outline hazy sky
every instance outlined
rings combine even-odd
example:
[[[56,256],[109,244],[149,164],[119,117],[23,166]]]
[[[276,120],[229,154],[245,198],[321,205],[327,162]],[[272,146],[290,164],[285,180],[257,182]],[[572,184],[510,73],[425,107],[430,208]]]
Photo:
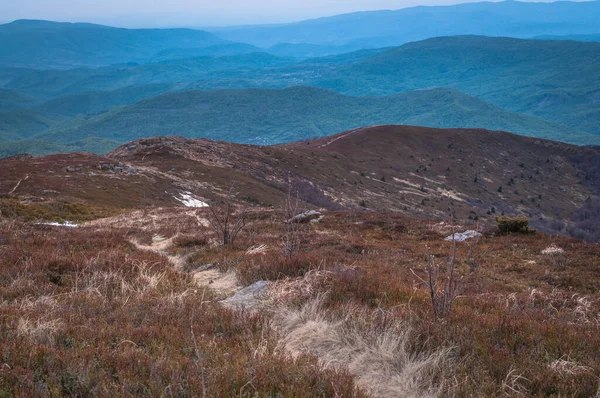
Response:
[[[240,24],[253,24],[297,21],[303,19],[355,11],[382,9],[397,9],[421,4],[426,5],[452,4],[466,1],[454,0],[210,0],[26,0],[0,0],[0,21],[5,22],[23,18],[32,19],[44,19],[60,21],[84,21],[128,27],[203,26],[216,26]]]

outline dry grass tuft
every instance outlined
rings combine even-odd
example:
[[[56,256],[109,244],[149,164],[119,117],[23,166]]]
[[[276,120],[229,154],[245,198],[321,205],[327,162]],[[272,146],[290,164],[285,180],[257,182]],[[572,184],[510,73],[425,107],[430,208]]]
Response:
[[[514,397],[520,397],[525,396],[529,393],[527,389],[523,383],[528,381],[515,367],[511,367],[506,376],[502,384],[502,391],[505,396]]]
[[[330,369],[347,369],[355,378],[358,386],[378,397],[434,397],[440,393],[440,387],[436,383],[444,367],[448,365],[448,350],[441,350],[427,354],[414,352],[411,348],[411,328],[405,323],[394,322],[390,323],[378,322],[367,313],[350,308],[346,308],[342,316],[329,312],[323,308],[323,296],[308,302],[299,309],[283,308],[276,314],[274,324],[276,329],[283,337],[280,345],[294,355],[309,353],[315,355],[323,366]]]
[[[287,278],[275,281],[270,284],[266,296],[276,304],[281,304],[306,300],[321,293],[330,285],[332,274],[330,271],[318,270],[311,270],[302,277],[298,278]]]
[[[59,319],[53,319],[49,320],[39,319],[34,320],[25,318],[20,318],[17,325],[17,336],[24,336],[30,338],[38,344],[47,345],[53,345],[55,341],[55,336],[63,327],[63,322]]]
[[[551,370],[557,373],[562,377],[570,377],[578,375],[584,373],[593,373],[593,369],[587,366],[584,366],[574,361],[567,355],[566,355],[554,361],[553,361],[548,365]]]

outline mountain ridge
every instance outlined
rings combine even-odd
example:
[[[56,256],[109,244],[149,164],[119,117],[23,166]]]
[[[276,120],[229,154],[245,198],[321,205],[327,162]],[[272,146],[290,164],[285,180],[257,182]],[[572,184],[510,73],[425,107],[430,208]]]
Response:
[[[440,129],[410,126],[381,126],[357,129],[315,140],[270,146],[244,145],[206,139],[192,139],[181,137],[150,137],[129,142],[106,154],[104,163],[123,163],[141,172],[135,174],[135,184],[118,175],[120,206],[136,206],[145,201],[157,207],[175,203],[178,192],[182,190],[208,200],[224,189],[226,181],[234,181],[241,193],[240,200],[275,206],[285,195],[288,179],[300,188],[300,199],[314,206],[330,209],[369,209],[373,211],[392,211],[430,219],[447,219],[449,202],[458,220],[475,219],[484,224],[493,222],[499,214],[527,216],[537,228],[547,232],[566,233],[569,226],[576,228],[578,211],[598,201],[600,193],[600,151],[547,140],[479,129]],[[26,173],[31,177],[20,189],[22,194],[33,194],[56,185],[67,175],[76,191],[66,187],[54,195],[66,195],[83,200],[100,200],[100,204],[115,203],[111,189],[105,192],[92,189],[105,174],[95,176],[98,155],[63,154],[40,157],[13,164],[19,171],[7,172],[4,180],[0,181],[0,192],[12,188]],[[56,171],[52,174],[33,172],[38,167]],[[0,159],[0,166],[14,162],[14,158]],[[86,169],[84,157],[90,159],[90,171]],[[82,169],[74,172],[65,168]],[[154,196],[147,196],[150,189]]]
[[[600,137],[591,135],[524,115],[514,114],[454,90],[441,88],[402,93],[393,96],[377,97],[350,97],[326,90],[308,87],[293,87],[285,89],[264,89],[188,91],[173,92],[150,98],[128,106],[114,108],[98,115],[83,115],[55,125],[35,136],[35,139],[64,144],[92,137],[122,141],[146,137],[174,134],[195,138],[216,138],[233,142],[265,145],[301,140],[319,136],[326,136],[350,129],[379,124],[399,124],[428,125],[432,127],[479,127],[574,142],[580,144],[600,143]]]
[[[76,67],[98,67],[127,62],[137,62],[145,60],[165,49],[180,47],[204,47],[226,43],[226,41],[204,31],[189,29],[126,29],[86,23],[63,23],[39,20],[20,20],[0,26],[0,65],[5,67],[54,68],[68,69]]]
[[[479,2],[437,6],[419,6],[393,10],[380,10],[359,12],[337,15],[270,27],[248,27],[237,30],[213,31],[230,40],[237,40],[244,37],[246,42],[262,46],[274,45],[282,42],[293,43],[350,45],[357,42],[357,48],[392,46],[436,36],[467,34],[479,34],[493,36],[531,37],[549,33],[560,34],[583,34],[598,33],[599,21],[594,17],[600,9],[600,2],[596,1],[582,3],[565,1],[549,3],[534,3],[511,1],[502,2]],[[414,20],[419,20],[418,28],[414,27]]]

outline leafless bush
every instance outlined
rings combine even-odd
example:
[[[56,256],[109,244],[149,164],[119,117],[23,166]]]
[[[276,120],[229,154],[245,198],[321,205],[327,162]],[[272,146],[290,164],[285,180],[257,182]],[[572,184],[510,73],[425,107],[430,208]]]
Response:
[[[453,232],[449,258],[445,267],[436,262],[436,259],[427,246],[426,257],[427,264],[425,269],[426,277],[424,278],[420,276],[413,270],[411,270],[416,277],[428,288],[430,295],[434,320],[435,321],[451,317],[452,306],[459,293],[460,281],[462,279],[457,272],[456,267],[456,242]]]
[[[239,234],[246,225],[248,216],[248,212],[246,209],[242,209],[238,214],[234,216],[234,209],[233,200],[234,196],[233,191],[233,186],[230,186],[226,197],[224,206],[220,208],[214,206],[210,206],[209,223],[216,236],[218,241],[224,245],[228,245],[233,244]]]
[[[293,195],[291,182],[288,185],[288,193],[284,205],[284,216],[285,232],[282,238],[282,246],[284,259],[291,263],[297,260],[302,255],[302,230],[305,226],[300,223],[292,222],[285,222],[306,210],[303,206],[299,198],[299,192],[297,191],[295,196]]]
[[[476,231],[480,233],[465,241],[468,247],[468,254],[467,261],[469,266],[469,270],[472,274],[479,269],[481,259],[488,253],[489,249],[485,251],[481,250],[480,242],[483,235],[480,227],[477,227]]]

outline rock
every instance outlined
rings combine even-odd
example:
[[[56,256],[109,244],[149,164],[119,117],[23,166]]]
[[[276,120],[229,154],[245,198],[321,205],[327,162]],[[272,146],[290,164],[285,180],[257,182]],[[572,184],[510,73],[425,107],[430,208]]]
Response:
[[[217,264],[205,264],[191,271],[191,273],[203,272],[214,268],[217,267]]]
[[[75,168],[71,167],[67,167],[65,170],[66,172],[71,173],[75,172],[78,170]]]
[[[287,220],[286,223],[290,224],[293,223],[301,223],[318,222],[324,218],[324,217],[320,212],[312,210],[302,213],[297,215]]]
[[[470,230],[460,233],[455,233],[454,236],[454,240],[457,242],[463,242],[469,239],[482,236],[482,234],[476,231],[472,230]],[[453,239],[453,235],[451,235],[447,237],[446,236],[445,241],[452,241]]]
[[[258,281],[251,285],[240,290],[232,296],[220,302],[225,306],[231,309],[241,310],[244,309],[252,311],[258,309],[264,300],[262,297],[268,285],[266,281]]]

